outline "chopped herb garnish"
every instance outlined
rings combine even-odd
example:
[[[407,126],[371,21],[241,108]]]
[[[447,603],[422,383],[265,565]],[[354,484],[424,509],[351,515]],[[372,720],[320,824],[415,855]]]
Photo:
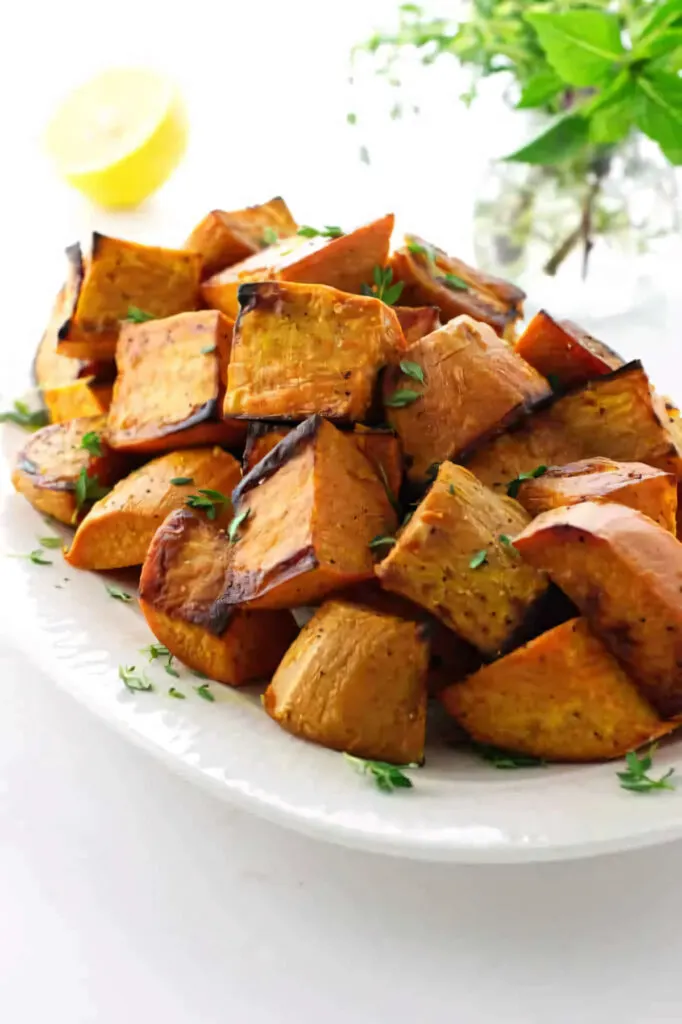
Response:
[[[302,237],[309,238],[319,237],[328,238],[335,238],[343,236],[345,232],[338,226],[333,226],[326,225],[321,231],[308,225],[304,225],[298,228],[297,234]]]
[[[414,508],[413,510],[408,511],[405,516],[402,522],[401,526],[404,527],[408,524],[414,515]]]
[[[101,457],[103,453],[100,435],[93,431],[89,431],[83,436],[80,447],[96,457]]]
[[[155,690],[152,682],[148,679],[143,671],[138,674],[135,666],[119,666],[118,673],[120,678],[128,690],[135,691],[149,692]]]
[[[27,404],[20,400],[13,402],[13,410],[0,413],[0,423],[5,422],[11,422],[28,430],[34,431],[48,424],[49,420],[48,414],[45,409],[31,410]]]
[[[203,679],[209,679],[209,677],[204,673],[198,670],[191,670],[192,674],[193,675],[198,678]]]
[[[357,125],[357,115],[353,112],[348,112],[346,116],[346,120],[349,125]]]
[[[40,548],[32,550],[29,554],[21,554],[11,555],[11,557],[29,560],[34,564],[39,565],[52,565],[53,563],[49,560],[44,558],[44,551]]]
[[[433,483],[436,479],[438,475],[440,467],[442,463],[440,462],[434,462],[428,466],[425,475],[427,482]]]
[[[658,779],[653,779],[647,774],[653,763],[653,756],[657,748],[657,744],[652,744],[647,751],[642,751],[640,757],[637,751],[629,751],[625,757],[627,769],[617,774],[621,787],[634,792],[649,792],[655,790],[674,790],[676,785],[668,781],[676,769],[671,768]]]
[[[529,767],[546,767],[546,762],[542,759],[528,755],[504,750],[488,744],[474,743],[473,748],[482,758],[489,762],[496,768],[504,770],[511,770]]]
[[[43,548],[50,549],[61,549],[63,542],[60,537],[47,536],[47,537],[38,538],[39,542]]]
[[[128,322],[137,323],[142,323],[156,319],[155,315],[144,311],[135,306],[129,306],[126,319]]]
[[[239,529],[249,516],[251,509],[247,507],[236,514],[231,521],[227,529],[227,533],[230,543],[235,543],[239,540],[238,533]]]
[[[375,549],[384,546],[393,546],[397,543],[395,537],[384,535],[379,535],[372,539],[368,545],[370,549]]]
[[[114,599],[119,600],[125,603],[131,602],[133,598],[131,594],[112,584],[106,584],[106,590],[110,597]]]
[[[528,480],[541,477],[547,472],[548,467],[544,465],[540,465],[533,470],[529,472],[522,473],[514,480],[510,482],[507,488],[507,495],[516,499],[522,482]]]
[[[85,467],[82,467],[75,485],[75,497],[77,510],[79,511],[88,503],[97,501],[104,497],[110,492],[111,488],[100,485],[98,476],[95,475],[90,477]]]
[[[268,225],[263,232],[262,241],[265,246],[275,245],[279,239],[279,235],[276,229]]]
[[[153,643],[142,649],[140,653],[146,654],[150,662],[159,659],[167,659],[166,663],[164,667],[166,672],[170,675],[179,678],[179,674],[172,665],[174,656],[165,645],[161,644]]]
[[[451,273],[445,273],[442,278],[442,282],[451,290],[468,290],[469,286],[463,279]]]
[[[430,263],[435,263],[436,259],[434,250],[432,248],[420,243],[414,242],[408,242],[407,247],[410,252],[417,255],[423,255]]]
[[[374,297],[379,299],[388,305],[394,305],[402,293],[404,286],[404,282],[400,281],[393,283],[393,271],[391,267],[382,268],[376,264],[373,271],[374,285],[362,284],[361,289],[362,294]]]
[[[214,344],[205,346],[200,349],[200,354],[213,354],[216,350],[216,345]]]
[[[177,689],[173,686],[171,686],[168,691],[168,695],[173,698],[178,699],[182,699],[182,700],[186,699],[186,695]]]
[[[398,389],[390,396],[384,400],[384,405],[393,408],[402,408],[410,405],[422,397],[421,393],[408,389]]]
[[[222,511],[222,507],[230,501],[230,498],[217,491],[210,489],[200,489],[198,494],[190,495],[187,499],[185,503],[188,507],[205,511],[208,519],[215,520],[217,516],[218,512]]]
[[[205,700],[211,702],[215,702],[215,698],[213,694],[208,687],[208,683],[205,683],[198,686],[195,686],[194,689],[197,694]]]
[[[448,493],[453,496],[457,495],[455,490],[454,485],[450,484],[448,488]]]
[[[390,486],[386,472],[383,465],[380,462],[377,466],[378,472],[384,486],[386,494],[391,505],[396,513],[400,516],[401,510],[400,505]]]
[[[500,534],[498,538],[499,542],[504,545],[510,547],[514,547],[513,542],[510,537],[504,534]]]
[[[403,769],[415,768],[419,766],[414,763],[398,766],[384,762],[364,759],[345,752],[343,756],[360,774],[367,775],[371,777],[378,789],[386,793],[390,793],[399,788],[413,788],[413,784],[410,778],[404,774]]]
[[[192,477],[175,477],[170,480],[171,485],[180,486],[186,485],[195,483]]]
[[[482,549],[473,555],[469,563],[469,568],[476,569],[483,565],[487,561],[488,553],[486,549]]]
[[[424,373],[422,367],[417,363],[407,360],[402,360],[399,365],[402,372],[407,376],[418,381],[419,383],[424,384],[425,382]]]

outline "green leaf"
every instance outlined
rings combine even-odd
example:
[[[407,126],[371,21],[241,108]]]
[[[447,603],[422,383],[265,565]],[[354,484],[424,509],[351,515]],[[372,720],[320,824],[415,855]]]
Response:
[[[674,165],[682,164],[682,80],[675,74],[661,70],[657,71],[650,70],[641,75],[637,80],[639,100],[635,114],[635,120],[641,131],[658,143],[667,159]]]
[[[155,315],[144,311],[135,306],[129,306],[126,319],[128,322],[137,323],[142,323],[156,319]]]
[[[424,373],[422,367],[417,363],[407,360],[402,360],[399,365],[401,370],[405,375],[414,379],[423,384],[425,383]]]
[[[647,774],[653,763],[653,756],[657,748],[657,744],[652,744],[648,750],[642,752],[641,757],[637,751],[630,751],[625,755],[626,771],[616,772],[621,788],[635,792],[650,792],[656,790],[673,790],[677,787],[668,781],[675,769],[671,768],[658,779],[653,779]]]
[[[247,519],[251,511],[250,507],[247,507],[236,514],[229,524],[227,532],[230,543],[234,544],[239,540],[238,533],[240,527]]]
[[[338,226],[332,226],[326,225],[321,231],[315,228],[307,225],[303,225],[298,229],[297,234],[302,237],[309,238],[319,237],[334,238],[340,237],[344,235],[344,231]]]
[[[195,692],[203,699],[209,702],[215,702],[215,698],[208,686],[208,683],[205,683],[194,687]]]
[[[540,465],[531,471],[520,473],[517,478],[510,482],[507,487],[507,495],[512,498],[516,498],[522,482],[527,480],[539,478],[547,472],[548,467],[544,465]]]
[[[370,549],[374,549],[385,546],[393,546],[397,543],[395,537],[384,535],[379,535],[372,539],[368,545]]]
[[[173,686],[171,686],[168,691],[168,695],[176,699],[182,699],[182,700],[186,699],[186,695],[177,689]]]
[[[633,60],[655,60],[682,48],[682,28],[674,28],[651,36],[639,44],[633,54]]]
[[[571,10],[559,13],[532,11],[523,16],[535,31],[548,61],[563,81],[571,85],[584,87],[598,85],[608,79],[614,64],[624,58],[625,52],[622,41],[620,21],[616,15],[604,11],[588,10]]]
[[[370,760],[357,757],[346,752],[342,755],[360,774],[369,775],[373,780],[378,789],[385,793],[389,793],[398,788],[413,788],[413,783],[404,773],[404,769],[415,768],[419,766],[414,763],[398,766],[386,762]]]
[[[541,107],[556,96],[564,87],[562,80],[553,69],[549,68],[532,76],[524,86],[516,109],[527,109]]]
[[[81,443],[80,447],[88,452],[95,457],[101,457],[103,453],[100,435],[93,431],[89,431],[84,434]]]
[[[263,232],[262,241],[265,246],[270,246],[276,244],[279,239],[278,231],[271,226],[267,226]]]
[[[540,165],[549,165],[561,163],[578,153],[587,144],[589,137],[589,120],[580,115],[572,114],[563,116],[536,138],[518,150],[503,159],[509,161]]]
[[[114,585],[106,585],[107,594],[114,599],[127,603],[132,601],[132,595],[129,593]]]
[[[444,274],[441,280],[443,284],[451,290],[456,291],[466,291],[470,288],[466,281],[454,274],[447,272],[449,273]]]
[[[48,536],[46,537],[38,538],[41,545],[47,549],[60,549],[64,543],[60,537]]]
[[[511,770],[529,767],[546,767],[546,761],[532,756],[504,750],[488,744],[474,743],[473,748],[483,759],[489,761],[496,769]]]
[[[667,0],[663,3],[655,3],[650,17],[645,23],[640,32],[640,41],[648,38],[655,34],[661,33],[672,28],[682,27],[682,0]]]
[[[45,409],[40,409],[32,411],[26,403],[20,400],[13,402],[13,410],[0,413],[0,423],[5,422],[11,422],[28,430],[34,431],[48,424],[49,420],[48,414]]]
[[[384,400],[384,405],[393,408],[403,408],[411,404],[421,398],[421,394],[410,389],[398,389],[388,398]]]
[[[175,477],[170,480],[171,485],[178,486],[188,485],[194,482],[192,477]]]
[[[469,563],[469,568],[474,570],[482,566],[487,561],[488,553],[486,549],[482,549],[475,553],[472,557]]]
[[[75,497],[77,510],[80,511],[86,504],[95,502],[106,496],[110,492],[111,488],[106,486],[100,486],[98,475],[89,476],[85,467],[82,467],[75,484]]]
[[[584,110],[589,116],[589,131],[591,141],[600,144],[613,144],[625,138],[633,125],[635,112],[638,101],[638,91],[634,80],[626,71],[614,80],[612,84],[602,91],[595,101]]]
[[[154,687],[150,680],[146,676],[144,672],[137,674],[135,666],[119,666],[118,673],[120,678],[128,690],[146,692],[153,691]]]
[[[389,287],[384,289],[382,294],[377,296],[379,298],[386,304],[390,306],[394,305],[402,293],[404,286],[404,281],[397,281]]]

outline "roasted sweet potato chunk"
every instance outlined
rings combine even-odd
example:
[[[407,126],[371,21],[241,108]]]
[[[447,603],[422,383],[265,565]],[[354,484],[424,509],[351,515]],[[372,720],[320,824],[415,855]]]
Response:
[[[303,629],[283,659],[265,694],[264,705],[267,713],[289,732],[322,745],[361,757],[401,764],[423,761],[426,718],[426,675],[429,658],[429,649],[424,628],[419,625],[341,601],[326,602]]]
[[[277,241],[295,234],[298,227],[282,197],[276,197],[266,203],[231,212],[216,210],[209,213],[193,230],[183,248],[200,254],[202,258],[202,278],[206,278],[234,264],[242,261]]]
[[[124,451],[152,452],[207,443],[238,444],[247,432],[242,424],[221,420],[220,415],[224,370],[229,358],[232,330],[232,323],[216,311],[201,311],[138,324],[129,324],[122,330],[117,349],[118,374],[108,420],[108,438],[111,446]]]
[[[508,282],[484,273],[451,256],[415,235],[405,235],[405,245],[394,252],[390,262],[395,280],[405,282],[400,298],[401,304],[409,306],[438,306],[443,322],[464,314],[489,325],[501,336],[513,336],[515,323],[523,312],[524,292]]]
[[[70,383],[44,387],[42,395],[51,423],[57,423],[76,418],[101,415],[107,412],[111,404],[113,384],[95,385],[93,377],[76,379]]]
[[[666,530],[641,513],[622,505],[586,503],[552,510],[538,517],[515,540],[515,546],[527,563],[548,573],[552,579],[575,603],[596,633],[626,667],[642,691],[662,716],[668,718],[682,714],[682,545]]]
[[[258,612],[221,605],[219,599],[231,555],[229,541],[217,525],[186,510],[177,510],[168,516],[155,534],[144,564],[140,581],[140,605],[153,634],[177,658],[192,669],[222,683],[237,686],[256,680],[269,679],[297,632],[294,620],[289,612]]]
[[[540,466],[557,466],[598,456],[621,461],[642,462],[678,476],[682,475],[682,461],[680,451],[671,433],[668,417],[661,402],[653,393],[647,375],[637,360],[607,376],[598,378],[580,390],[557,399],[549,408],[536,412],[515,429],[483,445],[465,460],[470,470],[495,491],[505,493],[510,482]]]
[[[371,405],[380,368],[404,347],[403,335],[394,311],[376,298],[346,294],[322,285],[263,282],[242,285],[240,289],[241,312],[235,327],[224,407],[224,416],[301,420],[313,412],[338,420],[355,421],[365,417]]]
[[[71,286],[68,281],[60,290],[55,301],[48,324],[39,344],[33,364],[33,375],[36,386],[41,389],[68,384],[84,377],[93,378],[96,385],[112,381],[115,375],[115,365],[112,360],[101,362],[76,359],[59,354],[57,350],[57,335],[73,302]]]
[[[466,679],[447,688],[441,695],[444,706],[476,741],[551,761],[584,762],[618,757],[672,730],[674,725],[661,719],[603,643],[592,633],[584,619],[573,619],[545,633]]]
[[[105,236],[94,232],[89,255],[83,259],[79,244],[66,249],[77,283],[71,303],[58,334],[58,352],[67,356],[86,359],[104,360],[114,358],[121,320],[125,320],[132,306],[160,319],[197,308],[201,257],[198,253],[147,246]]]
[[[81,510],[84,514],[94,495],[117,480],[124,470],[121,458],[107,446],[103,436],[106,420],[104,416],[77,419],[44,427],[33,435],[18,456],[12,479],[14,487],[39,511],[70,525]],[[100,441],[96,447],[102,454],[94,455],[82,443],[87,434],[93,435]],[[84,484],[87,488],[83,494]]]
[[[230,494],[241,478],[239,463],[229,454],[218,448],[179,450],[154,459],[119,482],[107,496],[96,503],[80,524],[66,558],[70,564],[81,569],[106,570],[139,565],[143,563],[155,532],[170,512],[185,505],[189,497],[207,490],[224,495],[227,499],[224,504],[216,502],[213,513],[217,524],[224,526],[230,521],[232,514]]]
[[[608,374],[624,365],[624,360],[616,353],[570,320],[557,321],[542,309],[533,318],[515,345],[515,351],[539,372],[550,379],[555,389],[567,388],[582,384],[594,378]]]
[[[548,581],[544,575],[523,564],[509,540],[528,523],[528,516],[516,502],[494,495],[464,468],[445,462],[440,467],[435,483],[376,570],[382,586],[409,599],[425,608],[474,646],[486,657],[496,656],[533,628],[533,618],[538,615],[540,602],[547,595]]]
[[[486,325],[462,316],[413,344],[405,355],[405,359],[419,367],[424,378],[423,384],[406,374],[397,366],[390,366],[384,376],[384,400],[389,421],[399,434],[408,465],[408,475],[414,481],[424,481],[432,464],[454,458],[462,451],[481,439],[504,429],[537,403],[551,394],[549,383],[520,358]]]
[[[411,307],[407,306],[395,306],[394,308],[404,334],[405,340],[408,346],[425,336],[435,331],[441,326],[440,311],[436,306]]]
[[[373,576],[373,560],[369,542],[379,534],[393,533],[397,519],[384,487],[367,459],[359,452],[351,437],[319,417],[311,417],[282,440],[242,481],[233,493],[234,512],[241,523],[222,600],[229,605],[247,602],[254,608],[281,608],[313,603],[332,591]]]
[[[360,292],[362,285],[371,282],[374,266],[384,267],[395,220],[391,214],[339,237],[287,238],[208,279],[202,286],[202,293],[206,304],[235,319],[239,311],[238,291],[240,284],[251,282],[273,281],[326,284],[345,292]]]
[[[674,475],[641,463],[621,463],[602,458],[595,458],[548,469],[545,474],[521,482],[516,497],[532,517],[554,508],[577,504],[586,500],[616,502],[640,511],[674,534],[676,530],[677,482]]]

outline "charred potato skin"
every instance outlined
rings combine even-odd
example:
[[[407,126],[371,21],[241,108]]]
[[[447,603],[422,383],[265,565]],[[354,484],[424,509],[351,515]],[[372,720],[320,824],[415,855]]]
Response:
[[[557,585],[573,600],[596,634],[626,668],[644,695],[664,719],[679,717],[682,709],[682,545],[666,530],[639,512],[621,505],[585,503],[544,513],[531,523],[514,541],[525,562],[547,572]]]
[[[184,248],[200,254],[202,258],[202,279],[206,279],[234,264],[240,262],[268,246],[263,237],[267,228],[273,229],[282,239],[296,234],[297,225],[282,197],[275,197],[266,203],[231,212],[213,210],[196,226],[185,243]]]
[[[447,710],[475,741],[551,761],[578,762],[600,761],[618,757],[671,731],[676,724],[662,721],[611,653],[591,631],[584,619],[573,619],[540,636],[495,662],[482,668],[463,682],[456,682],[441,693],[441,700]]]
[[[59,354],[57,348],[57,334],[72,305],[71,290],[75,286],[72,280],[67,280],[56,296],[47,326],[39,343],[32,365],[32,378],[35,385],[41,389],[69,384],[81,378],[93,378],[93,383],[98,385],[112,382],[115,375],[115,364],[111,361],[88,361],[70,358]]]
[[[566,389],[584,384],[588,381],[602,375],[606,375],[623,366],[625,362],[618,354],[570,320],[557,321],[542,309],[533,318],[515,345],[515,351],[545,377],[550,378],[559,389]]]

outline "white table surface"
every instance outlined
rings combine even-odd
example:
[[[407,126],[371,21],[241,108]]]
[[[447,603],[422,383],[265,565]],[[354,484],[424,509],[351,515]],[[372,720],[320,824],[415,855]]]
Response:
[[[28,677],[6,643],[0,653],[0,1021],[7,1024],[156,1024],[343,1022],[410,1024],[432,1018],[466,1024],[611,1024],[648,1024],[682,1019],[680,845],[590,861],[509,868],[462,868],[387,860],[316,843],[229,809],[176,777],[54,689],[48,678]],[[280,191],[313,223],[346,223],[396,206],[419,217],[425,233],[456,213],[416,191],[437,113],[410,128],[380,129],[379,157],[370,172],[356,161],[356,137],[344,133],[344,114],[354,103],[341,87],[346,49],[394,4],[347,1],[342,8],[302,0],[247,5],[207,2],[170,14],[168,5],[126,0],[112,8],[68,0],[39,13],[30,4],[13,9],[0,34],[0,108],[3,139],[0,173],[0,272],[3,306],[2,389],[19,378],[20,348],[33,347],[61,271],[59,249],[88,225],[178,243],[196,218],[213,205],[239,205]],[[53,97],[98,64],[151,60],[177,73],[187,96],[196,133],[184,167],[150,207],[132,218],[101,218],[54,182],[36,153],[35,139]],[[450,192],[465,193],[478,171],[473,163],[441,164],[438,178]],[[384,124],[379,96],[376,124]],[[445,138],[444,154],[457,148]]]

